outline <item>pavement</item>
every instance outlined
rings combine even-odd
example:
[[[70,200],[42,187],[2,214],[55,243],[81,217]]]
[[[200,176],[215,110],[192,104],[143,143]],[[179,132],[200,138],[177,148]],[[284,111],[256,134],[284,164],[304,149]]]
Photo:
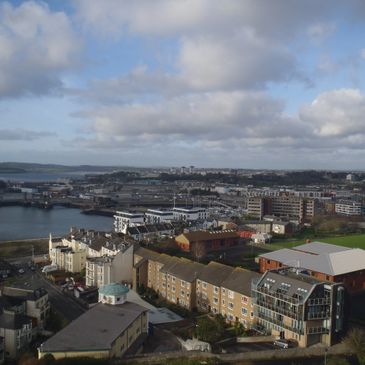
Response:
[[[16,276],[15,280],[10,286],[17,287],[27,289],[36,289],[42,287],[47,290],[52,308],[53,308],[69,321],[71,321],[77,318],[87,310],[84,308],[73,299],[63,294],[61,290],[56,286],[45,279],[40,272],[36,271],[32,271],[25,265],[20,265],[24,268],[25,272],[24,274]]]

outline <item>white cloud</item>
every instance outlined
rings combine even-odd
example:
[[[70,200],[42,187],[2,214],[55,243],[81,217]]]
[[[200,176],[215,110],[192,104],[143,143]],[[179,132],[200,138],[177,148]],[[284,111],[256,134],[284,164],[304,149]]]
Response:
[[[365,123],[364,119],[365,111],[365,97],[358,89],[340,89],[327,92],[321,94],[310,104],[302,107],[300,111],[300,117],[302,121],[313,127],[316,134],[325,137],[346,137],[353,136],[357,134],[365,135]]]
[[[62,86],[61,76],[63,72],[73,68],[78,64],[80,45],[77,37],[73,31],[68,17],[62,12],[52,13],[46,4],[30,1],[16,7],[6,2],[0,3],[0,97],[15,96],[26,94],[42,94]]]

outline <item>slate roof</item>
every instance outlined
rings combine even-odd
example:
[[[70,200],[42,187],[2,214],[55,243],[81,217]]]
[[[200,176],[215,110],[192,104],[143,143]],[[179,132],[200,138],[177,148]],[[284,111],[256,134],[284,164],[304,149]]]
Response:
[[[255,272],[247,270],[240,268],[235,268],[234,270],[221,284],[222,287],[232,291],[237,292],[244,295],[251,296],[251,284],[253,279],[257,279],[261,277],[261,275]]]
[[[113,341],[121,335],[128,327],[132,323],[144,312],[149,310],[134,303],[127,302],[121,305],[111,305],[99,303],[90,309],[48,340],[41,345],[40,352],[65,352],[80,351],[103,350],[110,350],[112,346]]]
[[[188,282],[193,282],[199,275],[205,266],[199,263],[184,259],[176,259],[176,260],[164,265],[160,271],[166,273],[176,276],[178,278]]]
[[[204,266],[204,267],[200,274],[198,278],[202,281],[209,283],[216,286],[220,286],[223,281],[235,270],[231,267],[214,261],[211,261],[208,265]]]
[[[211,231],[205,231],[201,230],[203,231],[193,231],[186,233],[184,233],[180,236],[184,236],[187,240],[192,241],[204,241],[217,239],[236,238],[238,237],[238,234],[236,230]]]

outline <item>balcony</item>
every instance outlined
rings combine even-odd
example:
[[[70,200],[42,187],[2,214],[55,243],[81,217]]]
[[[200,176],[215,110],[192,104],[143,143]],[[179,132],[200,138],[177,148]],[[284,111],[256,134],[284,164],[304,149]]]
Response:
[[[282,320],[279,320],[266,315],[260,312],[259,311],[258,316],[259,321],[265,321],[278,326],[279,327],[283,329],[286,329],[298,334],[302,335],[304,334],[304,330],[301,328],[297,328],[284,324]]]
[[[271,291],[270,289],[262,287],[258,287],[254,285],[253,284],[252,289],[252,290],[257,293],[266,295],[267,296],[284,301],[293,305],[298,305],[303,303],[303,299],[301,298],[291,297],[281,293]]]
[[[322,305],[330,305],[331,301],[330,302],[330,298],[312,298],[314,299],[309,299],[307,303],[308,303],[309,306]]]
[[[308,320],[325,319],[329,319],[330,317],[330,312],[328,311],[322,311],[320,312],[309,312],[308,315]]]
[[[324,327],[310,327],[308,328],[307,329],[307,334],[329,334],[329,329],[328,329]]]
[[[268,309],[272,311],[283,315],[297,320],[301,320],[301,313],[298,313],[298,311],[295,311],[284,308],[277,305],[274,305],[266,302],[262,300],[256,300],[256,305],[262,308]],[[293,307],[296,308],[297,310],[297,307]]]

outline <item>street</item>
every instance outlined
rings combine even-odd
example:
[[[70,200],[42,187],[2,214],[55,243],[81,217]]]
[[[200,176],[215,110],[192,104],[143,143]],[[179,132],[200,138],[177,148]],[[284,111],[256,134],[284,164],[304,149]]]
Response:
[[[16,280],[10,285],[12,286],[27,289],[36,289],[42,287],[47,290],[52,308],[53,308],[69,321],[71,321],[77,318],[87,310],[73,300],[73,299],[62,293],[60,289],[45,279],[41,273],[37,271],[33,271],[28,268],[24,261],[25,260],[17,259],[17,266],[24,268],[25,272],[24,274],[16,276]]]

